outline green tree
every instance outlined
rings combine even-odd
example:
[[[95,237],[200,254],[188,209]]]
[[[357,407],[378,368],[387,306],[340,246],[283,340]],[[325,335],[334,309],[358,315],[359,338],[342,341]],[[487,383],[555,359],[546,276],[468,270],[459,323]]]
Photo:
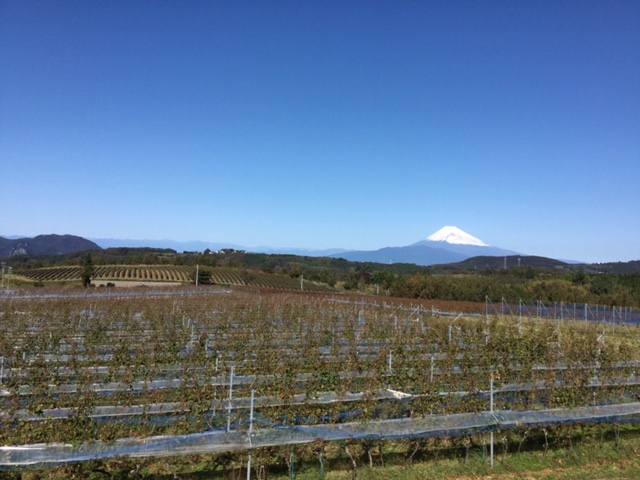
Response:
[[[206,268],[199,266],[194,273],[193,277],[194,283],[196,283],[199,285],[207,285],[212,284],[212,274],[210,270]],[[196,271],[197,273],[197,283],[196,281]]]
[[[616,290],[617,284],[617,280],[614,276],[602,274],[601,275],[595,276],[592,280],[590,289],[592,293],[597,295],[614,294]]]
[[[84,288],[90,286],[92,277],[94,276],[95,270],[92,258],[90,253],[87,253],[85,257],[81,261],[81,266],[82,268],[81,273],[81,277],[83,284]]]
[[[587,276],[584,271],[579,271],[575,273],[574,273],[572,277],[572,283],[575,285],[586,285],[588,281],[588,280]]]

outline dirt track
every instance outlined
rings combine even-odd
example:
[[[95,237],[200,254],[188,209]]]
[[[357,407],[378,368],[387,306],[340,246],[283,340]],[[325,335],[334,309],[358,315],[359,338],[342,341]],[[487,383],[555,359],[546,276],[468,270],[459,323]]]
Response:
[[[138,287],[174,287],[184,285],[180,282],[167,282],[143,281],[145,282],[137,281],[106,280],[96,280],[91,283],[97,287],[103,286],[106,287],[108,283],[115,285],[115,287],[125,287],[129,288]]]

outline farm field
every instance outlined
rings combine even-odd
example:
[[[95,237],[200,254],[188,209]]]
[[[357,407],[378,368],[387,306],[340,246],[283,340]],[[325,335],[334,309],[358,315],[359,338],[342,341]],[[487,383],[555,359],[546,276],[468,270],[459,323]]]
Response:
[[[637,326],[613,322],[486,315],[486,304],[464,304],[315,293],[185,287],[170,290],[101,295],[99,289],[78,295],[46,288],[46,295],[0,295],[0,446],[0,468],[22,470],[32,443],[48,443],[49,450],[39,445],[35,464],[44,467],[123,455],[144,450],[150,457],[209,453],[212,468],[241,464],[252,451],[255,468],[276,472],[286,468],[292,451],[304,459],[332,458],[340,452],[352,460],[380,456],[386,442],[398,442],[406,460],[426,455],[448,443],[459,448],[485,448],[496,417],[507,430],[500,448],[514,449],[551,427],[554,436],[571,435],[586,425],[636,421],[640,361]],[[84,454],[95,452],[95,457],[76,457],[77,451],[55,447],[61,444],[76,445]],[[264,447],[252,449],[246,439]]]
[[[136,286],[140,283],[162,285],[177,285],[194,283],[196,268],[191,266],[171,265],[101,265],[95,267],[92,283],[97,286],[104,286],[108,283],[123,286]],[[276,289],[329,292],[333,290],[327,285],[289,276],[282,274],[271,274],[234,268],[215,267],[206,269],[210,276],[210,283],[220,285],[253,286]],[[53,285],[58,282],[80,281],[82,266],[67,266],[65,267],[50,267],[29,269],[17,272],[17,274],[33,282],[40,282],[46,285]]]

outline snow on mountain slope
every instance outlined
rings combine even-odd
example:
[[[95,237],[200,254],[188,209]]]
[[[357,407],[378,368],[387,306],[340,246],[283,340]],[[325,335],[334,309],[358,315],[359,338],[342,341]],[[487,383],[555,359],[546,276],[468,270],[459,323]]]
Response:
[[[443,242],[456,245],[469,245],[486,247],[490,246],[481,240],[469,234],[454,226],[446,226],[426,238],[426,241],[435,242]]]
[[[516,255],[516,252],[492,246],[456,227],[446,226],[425,239],[411,245],[400,247],[388,247],[372,251],[350,251],[329,256],[343,258],[351,261],[389,263],[413,263],[419,265],[430,265],[459,262],[465,259],[476,256],[501,256]]]

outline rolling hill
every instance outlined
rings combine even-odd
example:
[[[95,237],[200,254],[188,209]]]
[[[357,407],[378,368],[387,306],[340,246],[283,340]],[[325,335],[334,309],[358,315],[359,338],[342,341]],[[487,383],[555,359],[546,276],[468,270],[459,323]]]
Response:
[[[31,238],[27,238],[9,239],[0,237],[0,258],[7,258],[22,255],[63,255],[80,251],[101,250],[101,248],[95,243],[82,237],[71,235],[64,235],[50,234],[48,235],[41,235]]]

